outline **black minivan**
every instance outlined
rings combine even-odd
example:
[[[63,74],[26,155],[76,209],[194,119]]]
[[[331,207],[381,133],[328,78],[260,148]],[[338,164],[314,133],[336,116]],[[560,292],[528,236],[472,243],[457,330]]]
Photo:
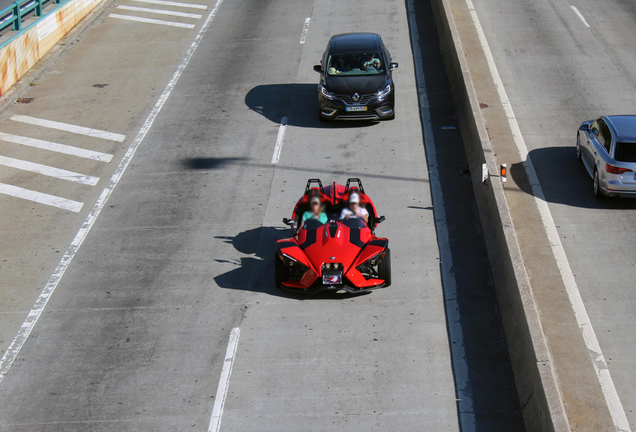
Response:
[[[393,119],[395,115],[394,110],[395,90],[391,72],[398,67],[398,63],[393,63],[390,54],[379,35],[371,33],[350,33],[332,36],[319,66],[315,64],[314,69],[321,74],[320,83],[318,88],[319,114],[320,121],[339,120],[372,120]]]

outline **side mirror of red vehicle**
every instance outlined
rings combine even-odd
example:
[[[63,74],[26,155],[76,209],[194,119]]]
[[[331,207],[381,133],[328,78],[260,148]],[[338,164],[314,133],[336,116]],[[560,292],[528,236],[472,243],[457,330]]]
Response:
[[[296,230],[296,225],[294,220],[292,219],[287,218],[283,218],[283,223],[291,227],[293,233],[295,234]]]

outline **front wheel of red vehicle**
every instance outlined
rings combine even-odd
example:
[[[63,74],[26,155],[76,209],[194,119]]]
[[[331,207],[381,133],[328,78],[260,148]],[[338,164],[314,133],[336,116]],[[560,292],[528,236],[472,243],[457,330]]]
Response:
[[[282,282],[287,279],[288,271],[277,252],[275,252],[275,261],[274,265],[275,269],[275,283],[277,288],[282,288]]]
[[[379,278],[385,280],[385,287],[391,286],[391,262],[390,249],[386,248],[386,253],[384,257],[378,266],[378,274]]]

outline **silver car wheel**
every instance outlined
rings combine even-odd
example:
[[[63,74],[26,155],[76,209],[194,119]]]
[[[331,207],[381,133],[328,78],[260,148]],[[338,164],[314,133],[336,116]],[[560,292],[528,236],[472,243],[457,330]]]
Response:
[[[595,168],[594,172],[593,191],[593,193],[595,198],[599,199],[603,197],[603,196],[600,190],[599,177],[598,172]]]

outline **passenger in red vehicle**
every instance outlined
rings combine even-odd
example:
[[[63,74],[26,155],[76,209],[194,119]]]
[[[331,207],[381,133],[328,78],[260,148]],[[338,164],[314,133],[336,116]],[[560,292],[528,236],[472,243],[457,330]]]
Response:
[[[369,213],[365,208],[360,206],[360,197],[358,193],[352,192],[349,197],[349,207],[343,209],[340,215],[340,220],[347,219],[354,217],[362,218],[368,224]]]
[[[315,219],[319,221],[323,224],[327,222],[327,215],[324,213],[320,196],[314,195],[310,201],[310,211],[305,211],[302,218],[301,225],[308,219]]]

